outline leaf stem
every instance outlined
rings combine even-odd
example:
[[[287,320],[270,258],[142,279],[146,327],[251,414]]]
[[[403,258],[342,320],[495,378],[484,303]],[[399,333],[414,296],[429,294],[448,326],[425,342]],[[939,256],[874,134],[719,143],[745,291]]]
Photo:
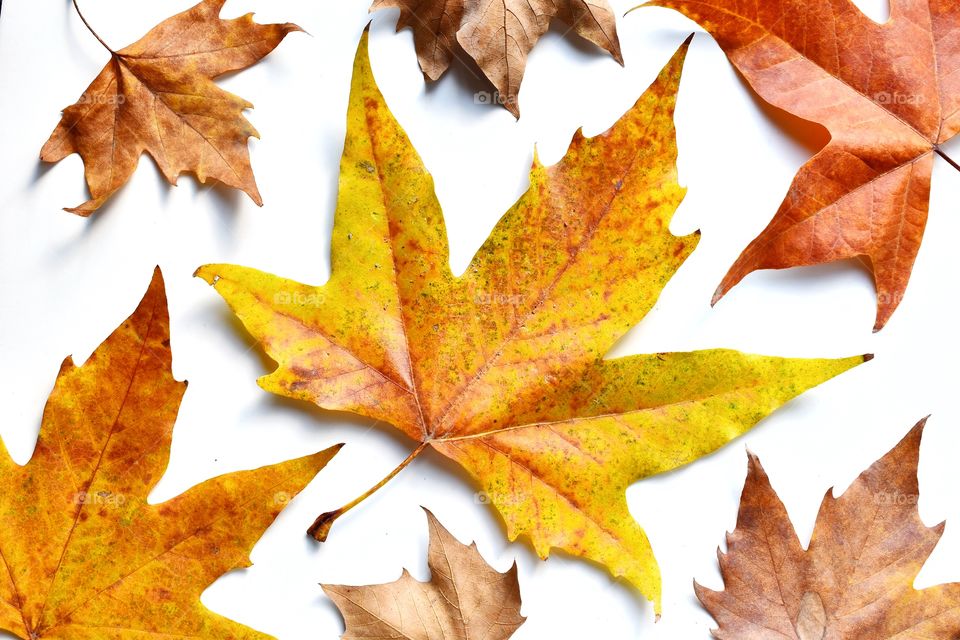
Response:
[[[405,468],[426,449],[428,443],[423,441],[414,451],[383,479],[357,498],[338,509],[320,515],[308,530],[308,535],[321,542],[325,541],[335,521],[340,517],[384,486]]]
[[[951,158],[941,149],[939,145],[934,145],[934,151],[949,164],[958,171],[960,171],[960,164],[959,164]]]
[[[79,7],[77,0],[73,0],[73,5],[79,17],[87,29],[99,42],[111,55],[115,55],[115,53],[97,33],[92,27],[86,19]]]

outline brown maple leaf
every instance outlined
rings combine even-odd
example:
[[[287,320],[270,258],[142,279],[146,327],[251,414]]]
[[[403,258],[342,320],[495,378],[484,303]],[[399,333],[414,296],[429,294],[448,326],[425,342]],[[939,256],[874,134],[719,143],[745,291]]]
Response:
[[[22,467],[13,462],[0,442],[0,628],[26,640],[52,639],[89,640],[141,640],[145,638],[212,638],[224,640],[266,640],[267,636],[210,612],[200,602],[200,594],[225,572],[248,566],[251,547],[285,506],[325,465],[339,447],[307,457],[253,471],[232,473],[205,482],[162,504],[148,504],[148,496],[166,468],[174,423],[186,384],[172,378],[169,324],[163,283],[158,269],[140,307],[79,368],[67,357],[45,408],[39,440],[30,462]]]
[[[421,640],[508,640],[526,619],[520,614],[521,598],[515,563],[506,573],[499,573],[486,563],[474,544],[464,545],[448,532],[429,511],[425,510],[428,518],[430,533],[428,564],[432,574],[429,582],[419,582],[405,570],[398,580],[389,584],[362,586],[323,585],[324,590],[340,610],[346,623],[345,639],[407,638]]]
[[[726,590],[718,593],[696,584],[698,598],[721,626],[714,633],[716,638],[736,640],[871,640],[931,638],[956,638],[960,632],[960,582],[917,590],[912,584],[945,530],[943,523],[928,529],[919,518],[917,469],[924,419],[897,446],[857,478],[839,499],[828,493],[823,500],[809,547],[804,552],[784,507],[757,458],[751,454],[736,530],[727,536],[728,553],[718,553]]]
[[[806,120],[822,124],[830,132],[830,143],[800,169],[781,207],[767,228],[748,246],[719,285],[714,303],[752,271],[810,265],[858,257],[872,268],[879,296],[875,330],[882,329],[902,299],[920,246],[928,214],[931,176],[935,153],[960,169],[940,148],[960,131],[960,3],[949,0],[891,0],[891,20],[880,25],[863,14],[850,0],[765,0],[756,3],[737,0],[654,0],[648,4],[673,8],[701,24],[714,38],[757,93],[769,103]]]
[[[90,215],[127,182],[145,151],[153,157],[165,178],[174,186],[180,173],[193,172],[202,184],[211,178],[246,192],[258,205],[263,205],[249,161],[248,138],[260,136],[241,113],[254,105],[219,88],[212,80],[223,74],[248,68],[270,53],[288,33],[301,30],[295,24],[255,24],[250,14],[229,21],[218,18],[225,0],[204,0],[192,8],[160,23],[137,42],[115,52],[96,34],[81,14],[84,23],[110,53],[110,60],[76,103],[64,110],[61,121],[40,152],[43,162],[56,162],[76,152],[82,157],[91,200],[66,210],[84,216]]]
[[[519,118],[518,94],[529,52],[548,29],[552,18],[560,19],[579,35],[609,52],[619,64],[623,64],[614,13],[606,0],[374,0],[370,12],[391,7],[400,8],[397,31],[411,26],[421,69],[428,80],[435,81],[448,69],[454,57],[463,51],[473,59],[497,90],[497,101]]]

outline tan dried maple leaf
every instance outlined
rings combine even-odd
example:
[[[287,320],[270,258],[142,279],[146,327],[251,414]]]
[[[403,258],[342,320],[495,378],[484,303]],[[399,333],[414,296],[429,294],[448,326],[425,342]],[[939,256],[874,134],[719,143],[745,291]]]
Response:
[[[374,0],[371,12],[390,7],[401,9],[396,30],[412,27],[420,67],[428,80],[435,81],[447,70],[458,52],[464,52],[473,59],[498,92],[497,101],[519,118],[518,95],[529,52],[546,32],[553,17],[561,20],[579,35],[609,52],[619,64],[623,64],[614,13],[606,0]]]
[[[912,583],[943,534],[943,523],[928,529],[919,518],[917,469],[924,419],[897,446],[858,477],[840,498],[834,498],[830,492],[824,497],[808,550],[803,551],[786,511],[757,458],[751,454],[736,530],[727,536],[727,553],[718,553],[726,590],[718,592],[696,585],[698,598],[720,625],[713,635],[722,640],[910,640],[922,638],[954,639],[960,635],[960,582],[916,590]]]
[[[714,296],[714,303],[751,272],[760,269],[779,269],[855,258],[865,260],[872,269],[878,294],[875,330],[882,329],[902,300],[920,247],[928,216],[932,169],[936,153],[960,170],[941,148],[960,131],[960,3],[950,0],[891,0],[891,19],[882,25],[873,21],[849,0],[653,0],[648,4],[676,9],[702,25],[713,36],[735,66],[764,101],[806,120],[824,125],[831,137],[829,144],[799,170],[781,207],[767,228],[745,249],[723,280]]]
[[[200,602],[201,593],[221,575],[250,565],[250,549],[287,503],[323,468],[339,447],[300,459],[255,470],[227,474],[205,482],[166,502],[151,505],[147,498],[166,468],[174,424],[186,383],[172,379],[168,313],[159,269],[138,309],[79,367],[66,358],[47,404],[35,453],[25,467],[13,462],[0,442],[0,629],[25,640],[143,640],[147,638],[198,638],[225,640],[266,640],[270,637],[210,612]]]
[[[250,14],[229,21],[218,18],[226,0],[204,0],[192,8],[160,23],[137,43],[113,52],[82,17],[84,23],[110,54],[110,60],[76,103],[64,110],[61,121],[40,152],[43,162],[56,162],[76,152],[82,157],[91,200],[66,210],[83,216],[90,215],[127,182],[144,152],[149,153],[168,182],[174,186],[180,173],[193,172],[201,183],[213,179],[246,192],[259,206],[263,204],[249,160],[248,138],[260,136],[242,113],[254,105],[218,87],[213,80],[220,75],[248,68],[270,53],[289,33],[301,30],[295,24],[255,24]]]
[[[430,530],[428,557],[431,578],[429,582],[419,582],[405,570],[398,580],[388,584],[365,586],[323,585],[324,590],[340,610],[346,622],[344,639],[369,640],[388,638],[406,638],[418,640],[508,640],[526,619],[520,614],[521,598],[515,563],[506,573],[499,573],[486,563],[474,544],[464,546],[442,526],[431,512],[426,511]]]

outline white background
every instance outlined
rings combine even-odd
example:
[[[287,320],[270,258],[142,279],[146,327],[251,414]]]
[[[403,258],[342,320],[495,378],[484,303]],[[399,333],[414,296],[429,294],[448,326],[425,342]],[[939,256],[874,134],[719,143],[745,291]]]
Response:
[[[679,471],[638,483],[629,490],[630,509],[651,537],[664,574],[663,619],[655,625],[650,605],[592,565],[560,555],[541,563],[524,543],[507,544],[497,514],[476,501],[465,473],[429,454],[337,525],[327,543],[319,547],[302,534],[315,516],[358,495],[403,459],[413,446],[386,427],[268,395],[254,381],[272,368],[212,289],[190,275],[201,263],[230,261],[319,285],[329,276],[329,243],[352,60],[367,17],[365,0],[230,0],[223,15],[231,17],[256,9],[259,22],[296,22],[313,35],[293,34],[261,64],[220,83],[257,105],[249,116],[263,138],[251,141],[252,161],[266,205],[261,210],[240,192],[205,187],[186,175],[170,189],[147,158],[126,188],[88,221],[60,210],[85,201],[81,161],[76,155],[51,168],[39,164],[39,150],[65,107],[75,101],[108,58],[64,0],[5,0],[0,19],[0,433],[18,463],[30,459],[43,406],[61,361],[69,353],[80,362],[135,308],[157,263],[162,265],[169,293],[175,377],[191,381],[177,422],[170,469],[151,497],[162,502],[207,477],[305,455],[342,441],[349,444],[269,530],[253,552],[255,567],[220,578],[202,597],[209,608],[284,640],[331,639],[342,633],[342,621],[317,583],[367,584],[394,580],[404,566],[425,580],[426,523],[418,505],[428,506],[462,540],[476,539],[486,559],[501,570],[518,561],[526,622],[516,640],[587,637],[706,638],[713,623],[694,598],[692,580],[720,588],[715,551],[734,524],[748,446],[760,455],[805,544],[823,493],[832,485],[841,490],[926,414],[934,413],[922,448],[920,508],[926,523],[960,519],[955,359],[958,350],[954,327],[958,309],[954,240],[960,233],[960,176],[938,159],[928,230],[908,295],[884,332],[872,335],[875,298],[869,275],[855,263],[751,275],[713,310],[708,306],[712,292],[735,257],[773,216],[795,172],[826,134],[763,106],[743,84],[709,35],[697,35],[688,58],[677,113],[681,180],[690,190],[673,223],[674,233],[704,232],[699,248],[669,284],[655,310],[615,349],[621,354],[723,347],[773,355],[812,357],[876,353],[877,359],[806,394],[718,453]],[[532,53],[520,97],[523,117],[517,122],[501,108],[474,104],[473,92],[489,88],[458,65],[434,86],[424,87],[409,30],[394,36],[396,10],[373,16],[371,52],[374,71],[388,103],[433,174],[449,228],[454,271],[461,272],[503,211],[524,191],[535,143],[545,163],[557,162],[578,125],[590,136],[607,128],[635,101],[695,25],[669,11],[646,8],[618,20],[626,68],[556,25]],[[191,0],[133,3],[116,0],[84,0],[86,17],[115,49],[133,41],[162,19],[191,6]],[[918,587],[960,578],[960,534],[949,523],[944,538],[919,578]],[[885,20],[886,0],[860,0],[871,16]],[[634,0],[615,0],[618,17]]]

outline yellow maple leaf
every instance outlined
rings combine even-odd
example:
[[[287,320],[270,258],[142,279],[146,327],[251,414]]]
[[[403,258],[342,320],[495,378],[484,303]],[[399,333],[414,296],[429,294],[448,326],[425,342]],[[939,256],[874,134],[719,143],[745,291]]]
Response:
[[[429,447],[463,465],[504,519],[511,540],[525,533],[542,558],[554,547],[597,562],[632,583],[659,608],[661,576],[648,539],[629,513],[624,491],[634,481],[684,465],[721,447],[794,396],[864,361],[864,356],[838,360],[780,359],[719,350],[603,359],[614,343],[647,314],[664,286],[696,246],[700,234],[676,238],[667,227],[685,192],[677,183],[673,114],[686,43],[638,101],[610,131],[589,139],[577,133],[564,160],[548,168],[535,160],[527,193],[505,214],[461,277],[451,274],[444,223],[431,178],[378,91],[369,63],[365,34],[355,64],[332,245],[332,274],[327,284],[317,288],[237,265],[207,265],[196,272],[217,289],[279,367],[259,382],[268,391],[388,422],[420,444],[400,468]],[[323,539],[332,521],[355,503],[321,517],[311,532]]]

